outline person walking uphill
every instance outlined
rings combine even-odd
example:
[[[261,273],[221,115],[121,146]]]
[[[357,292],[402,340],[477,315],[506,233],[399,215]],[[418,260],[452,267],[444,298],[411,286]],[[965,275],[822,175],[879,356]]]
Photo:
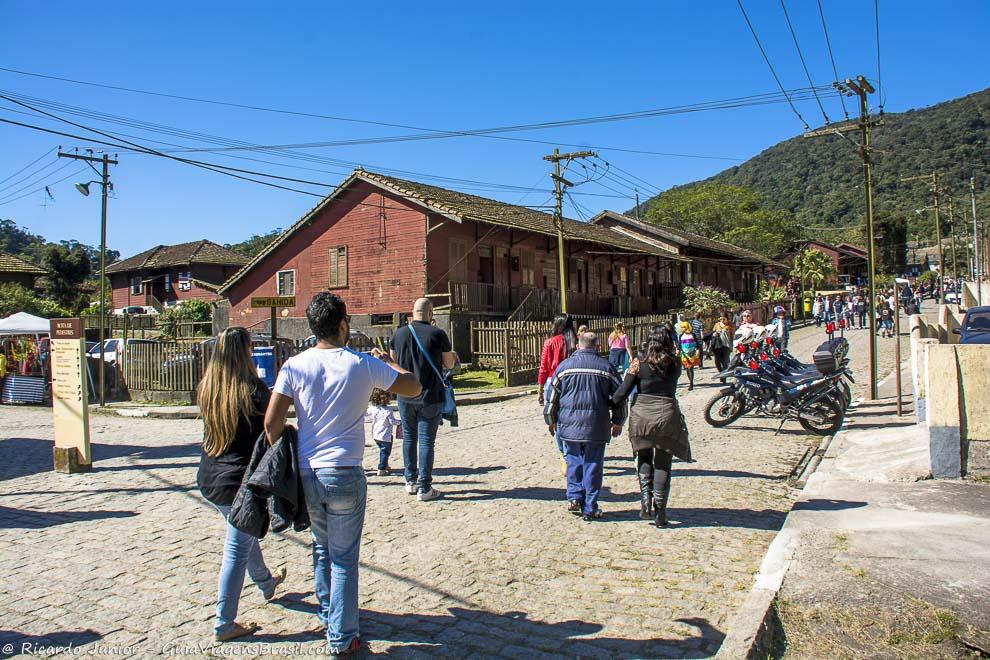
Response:
[[[432,485],[436,434],[441,421],[441,412],[445,386],[438,374],[438,369],[452,369],[456,360],[449,338],[443,330],[433,325],[433,307],[428,298],[420,298],[414,302],[412,321],[398,330],[391,341],[391,357],[404,369],[414,373],[421,386],[421,392],[415,396],[398,396],[398,409],[402,423],[406,492],[411,495],[417,495],[419,501],[432,501],[442,496]]]
[[[544,417],[551,435],[559,435],[565,447],[568,511],[582,516],[588,522],[602,518],[602,511],[597,504],[602,482],[605,450],[610,438],[618,436],[625,418],[625,406],[613,407],[611,401],[620,384],[616,369],[598,353],[598,336],[588,331],[578,338],[578,350],[559,365],[551,381],[544,411]]]
[[[313,563],[319,622],[325,629],[331,656],[351,655],[359,649],[358,576],[360,548],[368,486],[363,467],[364,441],[364,416],[371,393],[376,388],[407,397],[415,397],[422,389],[416,377],[394,363],[388,355],[374,349],[370,356],[346,348],[350,333],[350,322],[344,301],[327,291],[316,294],[305,311],[311,331],[317,339],[316,346],[288,359],[279,372],[265,418],[265,433],[270,444],[281,436],[290,404],[294,403],[298,426],[298,461],[311,522]]]
[[[612,331],[609,335],[607,340],[609,351],[608,358],[609,363],[620,372],[624,369],[633,356],[633,352],[630,339],[624,330],[624,325],[620,322],[615,324]]]
[[[640,348],[638,357],[631,365],[620,388],[612,395],[613,406],[624,406],[626,398],[635,390],[629,412],[629,439],[636,457],[641,497],[641,519],[652,519],[657,528],[667,526],[667,504],[669,496],[672,460],[673,456],[688,462],[692,460],[687,427],[676,398],[677,383],[682,369],[678,344],[672,327],[667,324],[654,327]]]
[[[256,441],[263,431],[264,412],[269,402],[270,393],[265,383],[258,378],[252,363],[250,334],[243,328],[232,327],[221,332],[197,391],[197,400],[204,423],[204,432],[201,457],[197,475],[197,484],[202,495],[227,519],[234,499],[249,464]],[[214,632],[216,641],[223,642],[253,633],[256,627],[240,625],[235,621],[246,571],[267,601],[274,598],[276,587],[285,579],[286,571],[284,567],[272,574],[266,565],[258,539],[239,530],[228,521],[219,579]]]

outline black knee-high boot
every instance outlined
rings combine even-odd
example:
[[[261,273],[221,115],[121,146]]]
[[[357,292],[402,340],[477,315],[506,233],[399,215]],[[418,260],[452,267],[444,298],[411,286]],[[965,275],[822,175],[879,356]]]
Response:
[[[648,462],[643,462],[638,467],[638,475],[641,494],[641,507],[640,518],[646,520],[651,519],[653,511],[652,500],[652,494],[654,483],[654,473],[653,466]]]
[[[653,520],[656,527],[665,527],[668,525],[667,516],[667,502],[669,497],[670,487],[670,473],[659,469],[655,471],[654,479],[653,498]]]

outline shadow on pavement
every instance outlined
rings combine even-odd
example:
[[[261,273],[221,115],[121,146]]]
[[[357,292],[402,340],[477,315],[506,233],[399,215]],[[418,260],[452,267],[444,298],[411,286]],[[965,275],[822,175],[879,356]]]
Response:
[[[864,507],[868,503],[860,501],[832,500],[826,499],[813,499],[809,500],[796,502],[792,508],[793,511],[837,511]]]
[[[94,464],[93,472],[128,470],[143,470],[157,468],[170,468],[194,467],[199,463],[166,463],[158,464],[140,463],[136,465],[101,465],[99,462],[125,457],[140,461],[157,461],[184,458],[198,457],[200,450],[199,443],[190,443],[178,445],[148,446],[137,445],[92,443],[92,451]],[[17,437],[0,440],[0,481],[12,479],[53,470],[52,452],[54,443],[47,439]]]
[[[544,487],[540,486],[512,488],[500,491],[496,490],[470,489],[445,491],[443,498],[452,501],[477,501],[507,499],[548,501],[565,502],[565,492],[563,478],[560,477],[561,485],[557,487]],[[607,499],[613,496],[608,486],[603,486],[600,493],[601,499]]]
[[[447,614],[398,614],[361,609],[361,639],[367,643],[383,642],[395,644],[384,653],[396,657],[464,657],[472,654],[524,657],[531,654],[540,656],[610,658],[618,656],[703,658],[712,656],[724,640],[724,634],[703,618],[684,618],[676,620],[694,628],[701,634],[681,639],[635,639],[616,637],[584,637],[600,632],[603,628],[602,624],[573,620],[552,623],[529,619],[526,612],[512,611],[501,614],[477,609],[450,607]],[[256,635],[244,642],[265,642],[316,641],[321,637],[311,630],[285,635]],[[316,606],[309,605],[308,611],[313,611]],[[365,650],[361,656],[371,655]]]
[[[0,506],[0,528],[9,529],[41,529],[63,524],[85,521],[90,521],[113,518],[124,518],[136,516],[137,512],[129,511],[103,510],[85,511],[63,511],[49,512]]]
[[[782,526],[788,512],[766,509],[761,510],[749,509],[724,509],[700,507],[696,508],[680,508],[668,507],[669,529],[688,528],[721,527],[743,528],[757,530],[778,531]],[[609,509],[605,509],[605,516],[601,522],[626,522],[633,521],[644,525],[649,523],[639,518],[640,508],[613,511]]]

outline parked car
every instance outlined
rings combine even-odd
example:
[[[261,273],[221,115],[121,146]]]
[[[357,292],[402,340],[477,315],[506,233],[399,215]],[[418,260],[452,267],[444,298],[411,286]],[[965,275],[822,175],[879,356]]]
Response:
[[[356,351],[368,353],[376,346],[375,342],[367,335],[361,331],[352,328],[350,331],[350,337],[348,343],[348,347]],[[315,335],[310,335],[300,343],[300,349],[304,350],[315,346],[317,342]]]
[[[111,363],[118,363],[118,354],[123,347],[124,339],[120,338],[112,338],[104,340],[104,361]],[[88,349],[87,354],[91,357],[99,358],[100,351],[98,342],[94,342],[92,347]],[[141,344],[152,344],[157,343],[152,340],[144,339],[136,339],[130,338],[126,340],[128,345]]]
[[[193,384],[197,383],[201,377],[206,363],[217,341],[216,337],[211,337],[190,346],[190,351],[177,356],[162,363],[162,378],[177,382],[191,371],[191,375]],[[297,348],[291,340],[279,336],[276,341],[276,354],[279,365],[283,363],[289,358],[296,354]],[[252,347],[271,346],[272,342],[269,334],[260,333],[251,335]]]
[[[114,310],[114,315],[157,315],[158,311],[154,307],[148,306],[139,306],[133,305],[120,308]]]
[[[990,344],[990,306],[970,307],[962,322],[961,327],[953,330],[954,333],[960,335],[960,344]]]

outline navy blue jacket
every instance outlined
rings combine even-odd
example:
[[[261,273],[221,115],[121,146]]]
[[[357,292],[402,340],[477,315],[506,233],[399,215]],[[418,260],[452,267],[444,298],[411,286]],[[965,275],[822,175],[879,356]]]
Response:
[[[626,409],[624,403],[614,408],[611,403],[612,396],[621,385],[617,372],[611,364],[594,349],[580,349],[559,364],[549,383],[544,409],[544,417],[547,425],[555,425],[560,438],[565,441],[588,443],[608,443],[611,438],[611,424],[621,424],[625,421]]]

